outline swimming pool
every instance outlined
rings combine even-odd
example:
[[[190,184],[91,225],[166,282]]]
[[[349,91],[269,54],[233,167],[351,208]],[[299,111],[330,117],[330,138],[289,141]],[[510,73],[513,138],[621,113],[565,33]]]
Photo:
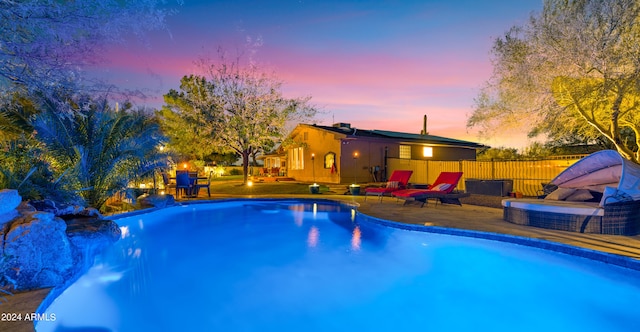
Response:
[[[55,314],[56,320],[37,324],[38,332],[90,327],[118,331],[496,331],[628,331],[640,325],[640,272],[579,257],[498,241],[430,233],[387,227],[355,211],[352,206],[324,201],[286,200],[234,200],[226,202],[178,206],[118,219],[124,237],[107,252],[97,258],[92,268],[57,297],[45,311],[48,315]]]

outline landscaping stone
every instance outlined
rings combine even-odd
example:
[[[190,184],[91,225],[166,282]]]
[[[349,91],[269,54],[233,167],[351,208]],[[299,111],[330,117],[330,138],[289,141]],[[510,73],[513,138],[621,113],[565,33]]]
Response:
[[[21,214],[23,214],[23,215],[29,212],[34,212],[38,211],[31,205],[27,201],[23,201],[17,208],[16,210]]]
[[[58,211],[57,210],[56,216],[62,217],[63,218],[67,217],[71,217],[79,215],[83,215],[84,207],[80,205],[74,204],[56,203],[57,207]]]
[[[14,210],[9,211],[2,214],[0,214],[0,225],[1,225],[17,217],[19,213],[18,212],[15,208]]]
[[[175,205],[175,200],[174,196],[169,194],[163,195],[150,195],[144,194],[137,198],[137,201],[140,206],[144,208],[148,208],[152,207],[161,208],[168,206]]]
[[[51,213],[55,215],[58,211],[57,207],[55,202],[49,199],[46,199],[42,200],[34,200],[29,202],[29,204],[39,211],[47,212]]]
[[[61,219],[56,217],[51,213],[39,212],[29,212],[14,219],[5,231],[2,252],[4,259],[0,268],[0,273],[19,290],[56,286],[61,284],[70,278],[74,270],[73,265],[72,249],[66,234],[66,223]]]
[[[11,189],[2,189],[0,192],[0,224],[4,223],[15,218],[18,214],[16,209],[21,203],[22,199],[17,190]]]
[[[75,275],[81,273],[92,263],[95,256],[119,239],[121,235],[120,227],[112,220],[104,220],[96,209],[90,208],[79,210],[73,208],[76,218],[66,221],[51,212],[38,211],[30,204],[22,203],[15,210],[18,216],[0,226],[0,284],[11,285],[16,290],[24,290],[48,287],[58,286],[69,280]],[[40,201],[38,206],[53,211],[72,211],[68,209],[59,210],[53,201]]]
[[[102,218],[102,216],[99,211],[98,209],[90,207],[86,208],[85,208],[78,213],[79,216],[95,218]]]
[[[49,212],[54,214],[55,216],[60,217],[64,219],[72,219],[78,217],[101,217],[101,215],[97,209],[89,207],[90,208],[85,208],[78,204],[70,203],[72,204],[57,202],[47,199],[43,199],[45,200],[32,201],[29,203],[39,211]]]
[[[76,218],[67,221],[67,228],[66,233],[72,245],[72,249],[74,254],[74,263],[79,271],[83,271],[93,263],[93,258],[121,238],[121,229],[114,221],[110,220],[91,218]]]

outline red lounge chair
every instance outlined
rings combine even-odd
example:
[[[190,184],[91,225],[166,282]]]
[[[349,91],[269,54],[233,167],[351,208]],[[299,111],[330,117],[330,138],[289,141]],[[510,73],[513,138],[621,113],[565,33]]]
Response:
[[[453,193],[463,173],[461,172],[441,172],[435,182],[426,189],[408,189],[396,191],[392,193],[394,197],[405,200],[405,204],[412,201],[421,202],[421,208],[426,203],[428,198],[433,198],[438,200],[442,203],[462,205],[458,198],[469,196],[469,193]]]
[[[385,187],[373,188],[365,188],[365,202],[367,196],[370,195],[378,196],[381,202],[383,195],[388,195],[398,190],[406,189],[410,178],[413,172],[412,170],[395,170],[391,175]]]

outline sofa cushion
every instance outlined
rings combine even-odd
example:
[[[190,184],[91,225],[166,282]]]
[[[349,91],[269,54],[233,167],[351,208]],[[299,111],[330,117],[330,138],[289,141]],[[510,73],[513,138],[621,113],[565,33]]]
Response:
[[[545,200],[564,200],[576,191],[576,189],[570,188],[559,188],[554,191],[545,197]]]
[[[598,206],[598,203],[582,202],[574,202],[550,200],[532,199],[502,199],[502,205],[506,208],[513,208],[536,211],[555,213],[570,214],[580,215],[603,216],[604,214],[604,209]]]
[[[594,198],[594,197],[588,189],[579,189],[564,199],[567,201],[578,202],[590,200]]]

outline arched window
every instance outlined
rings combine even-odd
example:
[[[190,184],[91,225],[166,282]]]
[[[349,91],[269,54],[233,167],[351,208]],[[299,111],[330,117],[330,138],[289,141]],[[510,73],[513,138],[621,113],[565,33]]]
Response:
[[[336,154],[332,152],[328,152],[328,153],[324,155],[324,168],[327,169],[331,168],[335,162],[336,160]]]

